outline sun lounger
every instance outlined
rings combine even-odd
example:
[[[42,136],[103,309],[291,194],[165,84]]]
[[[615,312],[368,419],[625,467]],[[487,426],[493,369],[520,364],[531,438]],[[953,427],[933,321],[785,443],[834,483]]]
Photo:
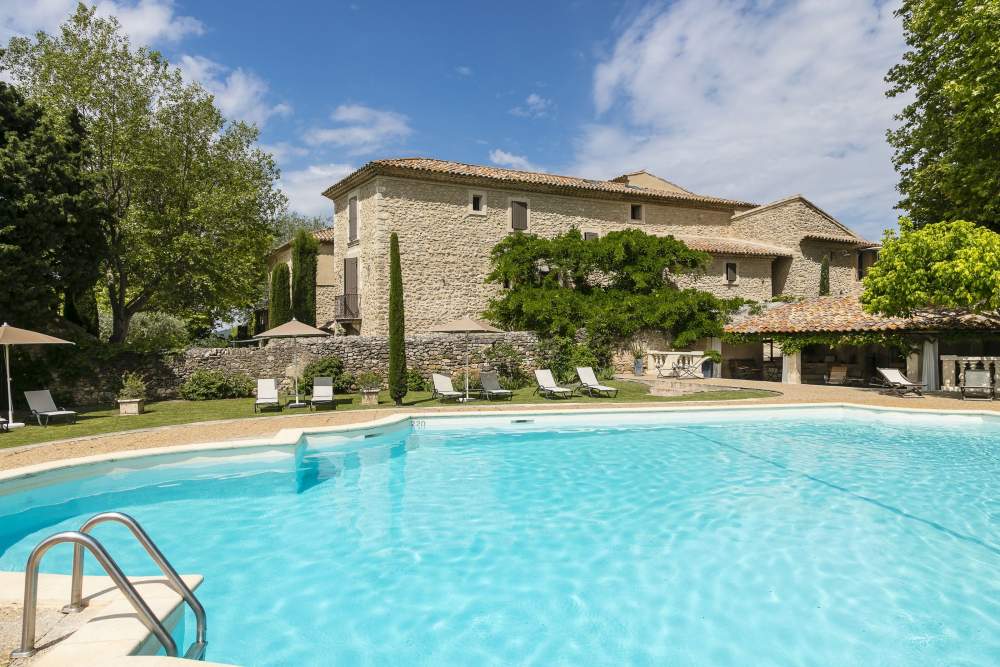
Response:
[[[836,364],[831,366],[827,380],[827,384],[836,385],[843,385],[847,383],[848,365]]]
[[[544,397],[562,397],[567,398],[573,395],[573,390],[559,386],[555,381],[550,369],[536,369],[534,372],[536,378],[537,386],[535,392]]]
[[[481,392],[487,399],[491,400],[494,398],[505,398],[512,399],[513,393],[512,391],[502,388],[499,382],[497,373],[495,372],[482,372],[480,375]]]
[[[8,432],[9,430],[8,421],[6,418],[0,417],[0,432]]]
[[[617,388],[604,385],[599,382],[592,367],[577,367],[576,370],[580,383],[580,390],[587,392],[589,396],[600,395],[611,397],[616,396],[618,392]]]
[[[47,426],[53,418],[66,418],[72,423],[76,422],[77,412],[57,407],[49,390],[37,390],[35,391],[26,391],[24,394],[32,414],[38,420],[39,426]]]
[[[963,400],[970,398],[975,398],[981,400],[992,400],[995,396],[995,391],[991,382],[990,371],[987,369],[966,369],[963,374],[963,380],[960,388]]]
[[[310,410],[315,409],[317,405],[335,405],[334,398],[334,391],[331,377],[313,377],[313,389],[310,401]]]
[[[462,392],[455,391],[450,377],[434,373],[432,377],[433,390],[432,397],[444,400],[458,399],[463,396]]]
[[[254,406],[255,412],[260,411],[268,407],[275,407],[280,411],[282,408],[278,394],[278,382],[274,379],[257,379],[257,394]]]
[[[877,368],[878,373],[882,376],[887,386],[884,393],[890,394],[902,397],[911,394],[918,396],[923,396],[922,392],[924,385],[912,382],[898,369],[890,368]]]

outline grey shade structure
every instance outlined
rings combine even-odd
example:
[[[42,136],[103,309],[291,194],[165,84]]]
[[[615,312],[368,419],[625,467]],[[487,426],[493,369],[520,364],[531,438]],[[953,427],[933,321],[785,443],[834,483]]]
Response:
[[[72,342],[44,334],[11,326],[5,322],[0,328],[0,343],[4,348],[6,380],[8,403],[8,427],[17,427],[23,425],[14,423],[13,415],[10,366],[10,346],[15,345],[62,344],[73,344]]]
[[[469,382],[470,360],[469,333],[499,333],[501,330],[484,322],[467,317],[464,317],[433,328],[430,331],[442,333],[460,333],[465,334],[466,340],[466,361],[465,384],[465,392],[464,401],[469,401]]]
[[[331,336],[328,332],[298,321],[293,317],[290,321],[278,326],[255,335],[253,339],[291,338],[296,342],[295,359],[296,375],[295,379],[296,399],[289,407],[306,407],[306,404],[300,401],[299,392],[299,380],[297,367],[298,359],[297,339],[301,337],[324,337]]]

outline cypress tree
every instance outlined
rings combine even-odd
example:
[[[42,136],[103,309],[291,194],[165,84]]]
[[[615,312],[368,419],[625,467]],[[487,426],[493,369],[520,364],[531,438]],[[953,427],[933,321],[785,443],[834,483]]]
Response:
[[[319,247],[318,242],[312,234],[304,229],[296,231],[291,247],[292,264],[291,275],[291,306],[293,315],[299,321],[314,326],[316,325],[316,290],[317,258]]]
[[[822,259],[820,269],[819,292],[819,296],[828,296],[830,293],[829,264],[829,256],[825,255]]]
[[[403,287],[399,246],[397,234],[393,232],[390,238],[390,274],[389,297],[389,358],[388,381],[390,394],[396,405],[402,405],[402,399],[407,393],[404,310]]]
[[[290,274],[287,264],[281,263],[274,267],[271,276],[269,307],[269,329],[290,321],[292,314],[290,296]]]

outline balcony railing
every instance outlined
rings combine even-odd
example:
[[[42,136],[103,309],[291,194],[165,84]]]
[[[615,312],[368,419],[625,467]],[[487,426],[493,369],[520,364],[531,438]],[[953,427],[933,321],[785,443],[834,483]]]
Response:
[[[360,298],[359,294],[344,294],[338,296],[335,305],[334,316],[336,320],[361,320]]]

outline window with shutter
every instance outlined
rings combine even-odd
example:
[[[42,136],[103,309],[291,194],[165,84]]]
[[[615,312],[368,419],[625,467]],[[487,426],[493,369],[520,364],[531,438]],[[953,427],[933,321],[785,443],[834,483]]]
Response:
[[[358,204],[357,197],[351,197],[349,200],[349,236],[348,240],[351,242],[358,240]]]
[[[511,206],[511,217],[512,229],[517,230],[528,230],[528,202],[524,201],[516,201],[512,200],[510,204]]]
[[[584,232],[583,236],[584,240],[595,240],[599,238],[599,234],[596,232]]]
[[[737,267],[737,263],[733,262],[730,262],[725,265],[726,276],[726,280],[731,283],[736,282],[738,278]]]

